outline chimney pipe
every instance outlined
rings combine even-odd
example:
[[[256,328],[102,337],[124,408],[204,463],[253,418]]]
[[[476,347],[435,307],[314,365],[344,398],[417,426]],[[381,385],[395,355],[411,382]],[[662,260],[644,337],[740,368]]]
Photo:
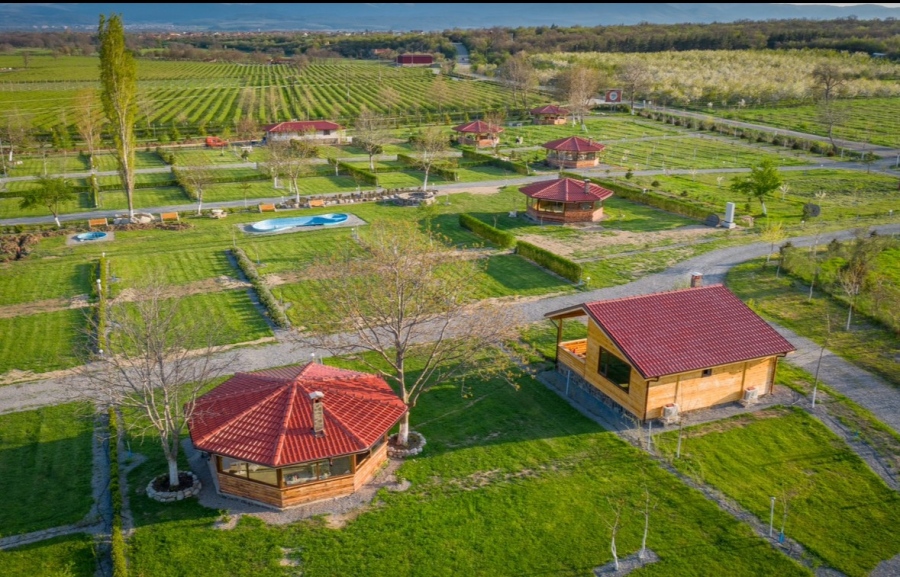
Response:
[[[589,194],[590,192],[590,180],[588,179],[584,179],[584,190],[585,194]]]
[[[320,391],[314,391],[308,395],[312,402],[313,430],[316,437],[320,436],[324,436],[324,411],[323,401],[324,393]]]
[[[691,273],[690,287],[695,288],[702,287],[702,281],[703,277],[702,273],[696,272]]]

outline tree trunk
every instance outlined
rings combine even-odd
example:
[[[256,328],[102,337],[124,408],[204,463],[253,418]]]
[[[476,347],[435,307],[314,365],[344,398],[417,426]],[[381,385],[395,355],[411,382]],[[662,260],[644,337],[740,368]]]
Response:
[[[424,172],[425,176],[423,184],[423,189],[421,190],[426,191],[427,189],[428,177],[429,175],[430,167],[427,167]]]
[[[58,215],[54,214],[54,218],[57,228],[61,228],[61,224]]]
[[[845,329],[846,331],[850,331],[853,307],[853,302],[851,299],[850,304],[848,311],[848,314]]]
[[[762,200],[760,200],[762,209],[762,212],[763,216],[767,216],[767,210],[765,202]]]
[[[409,430],[409,407],[407,404],[407,412],[404,416],[400,424],[400,427],[397,439],[398,445],[404,446],[408,446]]]
[[[169,481],[170,488],[178,487],[179,483],[178,467],[177,458],[167,458],[168,465],[168,469]]]
[[[615,534],[613,534],[611,541],[611,551],[614,561],[615,570],[618,571],[620,567],[618,558],[617,553]]]
[[[641,547],[638,556],[640,560],[644,559],[646,555],[646,546],[649,530],[649,521],[650,519],[649,512],[645,512],[645,522],[641,545]]]
[[[197,215],[199,216],[201,215],[202,203],[202,192],[198,191],[198,204]]]

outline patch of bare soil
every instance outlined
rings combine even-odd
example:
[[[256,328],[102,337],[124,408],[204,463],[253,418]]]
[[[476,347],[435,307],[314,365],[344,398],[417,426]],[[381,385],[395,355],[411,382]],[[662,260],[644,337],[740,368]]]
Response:
[[[461,192],[478,195],[488,195],[497,194],[503,186],[483,186],[479,187],[474,187],[459,191]]]
[[[164,291],[164,298],[181,298],[193,295],[229,290],[250,288],[250,284],[228,276],[223,275],[215,278],[205,279],[183,285],[174,285],[166,287]],[[136,299],[136,292],[129,288],[125,288],[117,296],[115,302],[130,302]]]
[[[697,428],[690,432],[685,432],[685,437],[701,437],[707,434],[724,432],[736,428],[743,428],[757,420],[785,417],[789,412],[788,408],[776,407],[742,414],[737,417],[707,423]],[[691,425],[688,421],[685,425]]]
[[[71,302],[64,299],[47,299],[47,300],[11,305],[0,307],[0,318],[7,318],[31,315],[75,308],[82,308],[88,304],[85,294],[84,304],[78,305],[73,298]]]
[[[632,245],[635,251],[660,246],[670,246],[690,243],[702,238],[716,233],[717,229],[699,225],[692,225],[673,230],[653,232],[639,232],[615,231],[598,227],[593,227],[586,229],[584,234],[580,234],[571,238],[557,238],[547,235],[530,234],[518,237],[523,240],[564,256],[570,256],[577,252],[581,254],[604,249],[611,246]]]

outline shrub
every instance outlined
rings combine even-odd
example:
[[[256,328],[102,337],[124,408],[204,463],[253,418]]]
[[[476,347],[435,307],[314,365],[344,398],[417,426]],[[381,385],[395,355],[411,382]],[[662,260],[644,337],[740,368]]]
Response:
[[[547,250],[527,242],[519,241],[516,246],[516,253],[553,272],[572,282],[581,282],[583,270],[581,265]]]
[[[476,151],[468,148],[463,148],[462,153],[462,157],[468,160],[472,160],[477,162],[494,166],[520,174],[526,175],[530,174],[528,167],[523,163],[508,161],[485,154]]]
[[[256,291],[260,301],[266,309],[269,316],[274,324],[281,328],[290,328],[290,323],[279,303],[270,290],[265,284],[252,262],[241,248],[237,247],[230,249],[232,254],[235,258],[239,267],[251,283]]]
[[[118,446],[119,430],[118,417],[114,408],[110,406],[108,410],[109,420],[109,445],[110,479],[109,489],[111,497],[113,516],[111,542],[111,554],[113,566],[113,577],[127,577],[128,572],[125,541],[122,532],[122,497],[120,485],[120,473],[118,465]]]
[[[513,235],[505,231],[500,230],[477,219],[467,214],[459,214],[459,223],[461,227],[471,231],[478,236],[490,242],[499,247],[506,248],[513,248],[516,244],[516,240]]]

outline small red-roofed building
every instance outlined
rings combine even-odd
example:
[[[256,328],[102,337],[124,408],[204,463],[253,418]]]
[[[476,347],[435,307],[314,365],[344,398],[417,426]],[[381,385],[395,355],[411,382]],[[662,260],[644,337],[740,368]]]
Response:
[[[584,392],[587,398],[611,401],[642,421],[660,418],[672,418],[682,413],[738,401],[749,402],[772,392],[779,358],[795,350],[793,346],[723,285],[711,285],[660,293],[587,303],[548,313],[544,316],[557,324],[557,366],[567,383]],[[587,338],[562,342],[563,320],[587,316]]]
[[[477,148],[486,147],[493,147],[499,144],[499,134],[503,132],[503,128],[486,122],[481,120],[477,120],[454,127],[451,129],[458,133],[458,142],[463,145],[471,145]]]
[[[197,449],[210,454],[210,463],[220,493],[280,508],[351,494],[367,483],[387,460],[387,434],[407,411],[406,406],[383,379],[374,375],[309,363],[305,365],[237,374],[198,399],[189,426],[191,440]]]
[[[317,120],[313,121],[290,121],[267,125],[263,127],[266,141],[287,140],[297,139],[313,141],[324,144],[339,144],[351,141],[345,138],[342,126],[330,121]]]
[[[603,218],[603,201],[611,197],[613,192],[587,180],[581,181],[569,177],[533,183],[518,189],[527,197],[527,215],[536,222],[565,223],[596,222]]]
[[[533,124],[538,125],[562,125],[567,122],[566,118],[570,111],[557,105],[546,105],[541,107],[535,108],[529,111],[533,118]]]
[[[409,53],[407,54],[401,54],[396,57],[396,66],[429,66],[435,63],[433,54],[415,54]]]
[[[590,168],[599,165],[599,154],[605,149],[605,145],[593,141],[579,136],[572,136],[544,143],[542,147],[548,150],[546,161],[548,165],[559,168]]]

